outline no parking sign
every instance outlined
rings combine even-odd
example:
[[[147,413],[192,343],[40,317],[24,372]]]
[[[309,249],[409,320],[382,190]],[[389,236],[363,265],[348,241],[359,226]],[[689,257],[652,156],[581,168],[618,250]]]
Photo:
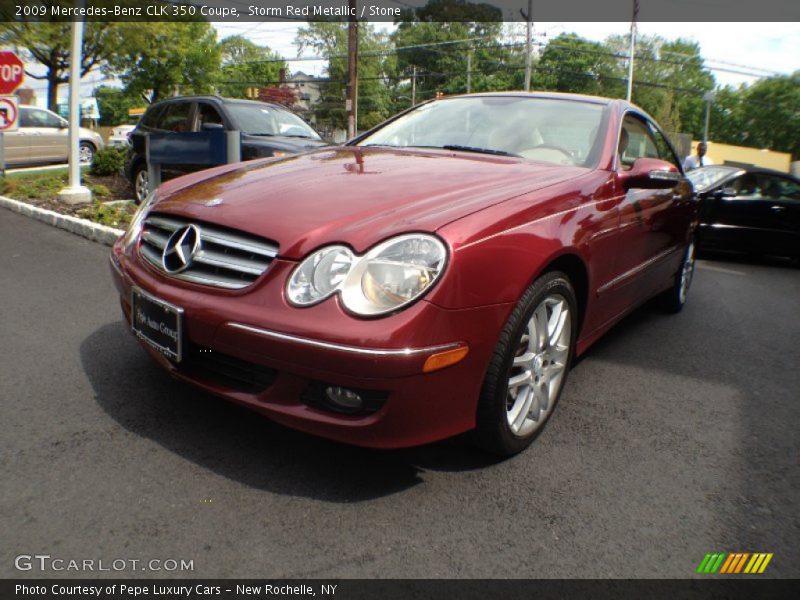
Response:
[[[18,101],[16,97],[12,96],[2,96],[0,99],[0,132],[17,131],[19,118]]]

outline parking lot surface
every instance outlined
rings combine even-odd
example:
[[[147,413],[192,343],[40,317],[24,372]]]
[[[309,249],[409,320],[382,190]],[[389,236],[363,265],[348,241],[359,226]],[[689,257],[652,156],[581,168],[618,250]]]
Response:
[[[298,433],[179,383],[154,366],[125,327],[108,270],[107,248],[8,211],[0,211],[0,434],[2,440],[0,512],[0,577],[156,576],[229,577],[466,577],[515,578],[538,577],[691,577],[707,552],[774,552],[765,576],[800,577],[800,270],[780,263],[717,259],[700,261],[688,304],[681,314],[667,316],[648,306],[636,311],[593,347],[574,368],[554,417],[530,450],[499,463],[457,439],[411,450],[375,451],[346,446]],[[19,554],[44,554],[68,560],[192,560],[193,572],[141,571],[141,566],[110,573],[18,571],[13,564]]]

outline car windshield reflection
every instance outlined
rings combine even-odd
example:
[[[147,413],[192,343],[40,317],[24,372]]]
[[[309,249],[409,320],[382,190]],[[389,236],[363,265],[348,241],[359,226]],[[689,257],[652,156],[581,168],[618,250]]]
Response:
[[[604,105],[585,101],[517,96],[474,96],[445,99],[421,105],[359,141],[357,145],[398,147],[437,148],[468,152],[521,157],[527,159],[565,165],[595,166],[599,153],[600,142],[598,138],[606,109]]]

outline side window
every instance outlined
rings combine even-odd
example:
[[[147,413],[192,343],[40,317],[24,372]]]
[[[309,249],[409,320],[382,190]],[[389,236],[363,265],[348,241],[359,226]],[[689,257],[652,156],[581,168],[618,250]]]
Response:
[[[735,179],[727,186],[735,190],[736,196],[746,197],[750,199],[757,199],[761,197],[761,193],[759,183],[755,175],[751,174],[745,174]]]
[[[150,108],[143,117],[141,123],[142,126],[150,128],[157,128],[158,121],[164,110],[164,105],[157,105]]]
[[[648,122],[648,126],[653,137],[654,138],[658,153],[658,158],[670,163],[680,170],[680,163],[671,148],[670,145],[664,135],[655,127],[653,123]]]
[[[189,131],[189,115],[191,107],[191,102],[175,102],[167,105],[164,115],[161,117],[158,129],[174,132],[185,132]]]
[[[783,192],[782,179],[778,177],[767,175],[761,175],[757,178],[762,198],[776,200],[782,198]]]
[[[782,198],[788,198],[794,200],[800,200],[800,182],[794,181],[789,179],[781,178],[780,181],[782,189]]]
[[[215,107],[207,103],[199,103],[198,106],[196,131],[202,131],[203,127],[205,123],[224,125],[224,121]]]
[[[621,164],[623,169],[630,169],[636,159],[645,157],[650,158],[660,158],[657,146],[653,137],[648,127],[644,122],[637,118],[629,115],[624,118],[620,135],[618,150]]]
[[[20,108],[20,127],[34,127],[33,121],[31,116],[32,110],[25,108]]]
[[[46,111],[38,109],[23,109],[21,117],[21,126],[26,127],[48,127],[55,128],[59,127],[61,122],[59,118],[55,115]]]

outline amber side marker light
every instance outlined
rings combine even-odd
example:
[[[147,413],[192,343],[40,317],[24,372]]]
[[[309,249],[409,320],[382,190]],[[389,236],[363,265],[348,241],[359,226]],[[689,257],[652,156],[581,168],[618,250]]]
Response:
[[[458,348],[433,354],[427,358],[423,367],[423,372],[426,373],[437,371],[457,363],[467,356],[469,350],[468,346],[463,346]]]

